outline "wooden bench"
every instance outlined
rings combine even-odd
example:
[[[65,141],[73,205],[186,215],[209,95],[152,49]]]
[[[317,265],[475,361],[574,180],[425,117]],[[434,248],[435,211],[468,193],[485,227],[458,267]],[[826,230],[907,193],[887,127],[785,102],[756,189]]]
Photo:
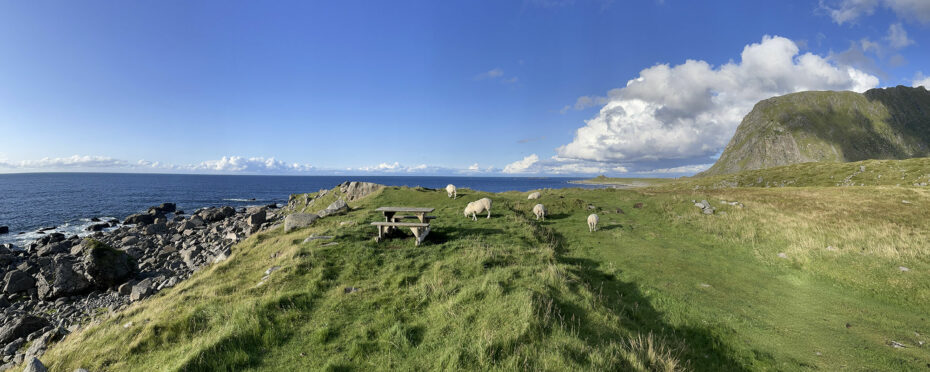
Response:
[[[375,240],[379,242],[384,239],[389,232],[397,228],[410,228],[416,239],[415,245],[419,245],[423,241],[430,231],[430,225],[429,221],[438,217],[434,216],[427,216],[426,214],[432,212],[435,208],[403,207],[382,207],[375,210],[384,213],[385,221],[381,222],[372,222],[371,225],[378,227],[378,236]],[[419,222],[399,222],[404,219],[415,219],[419,220]],[[403,215],[397,216],[396,213],[413,213],[416,215]]]

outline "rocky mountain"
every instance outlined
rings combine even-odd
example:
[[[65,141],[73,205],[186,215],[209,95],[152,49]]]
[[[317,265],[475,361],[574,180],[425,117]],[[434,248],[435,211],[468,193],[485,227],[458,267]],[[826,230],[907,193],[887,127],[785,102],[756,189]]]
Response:
[[[716,163],[698,176],[729,174],[745,170],[760,169],[806,162],[850,162],[871,159],[901,159],[930,156],[930,93],[923,87],[914,88],[899,86],[891,88],[873,89],[860,94],[847,91],[814,91],[794,93],[764,100],[756,104],[752,111],[744,117],[735,134]]]

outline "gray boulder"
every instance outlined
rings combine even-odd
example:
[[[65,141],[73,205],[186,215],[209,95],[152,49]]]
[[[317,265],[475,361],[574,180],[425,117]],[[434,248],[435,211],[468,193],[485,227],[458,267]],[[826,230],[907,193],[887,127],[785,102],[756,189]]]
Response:
[[[341,191],[345,196],[346,200],[351,201],[357,200],[377,191],[381,190],[385,186],[367,182],[356,182],[345,182],[339,185]]]
[[[31,334],[44,328],[45,327],[50,325],[46,319],[31,315],[25,315],[15,318],[10,322],[0,327],[0,344],[6,344],[20,338],[25,338]]]
[[[266,223],[267,214],[264,208],[261,208],[248,216],[246,220],[251,229],[252,232],[257,231],[261,224]]]
[[[120,284],[128,278],[135,268],[131,258],[124,252],[115,249],[101,242],[91,239],[86,239],[83,260],[85,277],[93,284],[102,288],[108,288]]]
[[[19,338],[9,343],[0,351],[0,355],[5,356],[10,356],[15,355],[21,346],[27,342],[24,338]]]
[[[309,226],[316,220],[321,216],[310,213],[294,213],[287,216],[284,221],[285,232],[293,231],[292,230]]]
[[[208,208],[200,211],[197,215],[207,222],[216,222],[221,221],[236,214],[234,208],[227,206],[218,208]]]
[[[39,272],[37,285],[39,297],[44,300],[55,299],[59,297],[80,294],[86,291],[91,287],[82,274],[78,273],[75,269],[75,265],[69,258],[61,256],[57,256],[49,266],[44,268]]]
[[[154,223],[156,216],[149,214],[134,214],[129,216],[125,219],[123,223],[129,225],[127,224],[132,224],[136,225],[141,226]]]
[[[176,211],[176,203],[164,203],[158,206],[150,207],[148,211],[149,214],[156,215],[174,212]]]
[[[154,284],[152,278],[148,278],[141,281],[132,287],[132,290],[130,294],[130,301],[134,302],[142,299],[151,295],[154,291]]]
[[[327,216],[339,214],[347,212],[349,209],[347,204],[344,200],[340,199],[332,203],[325,209],[318,212],[319,217],[327,217]]]
[[[4,278],[4,285],[3,292],[12,294],[25,291],[31,288],[35,287],[35,280],[25,272],[20,270],[14,270],[7,273]]]
[[[47,369],[38,358],[33,357],[25,361],[25,367],[23,372],[47,372]]]

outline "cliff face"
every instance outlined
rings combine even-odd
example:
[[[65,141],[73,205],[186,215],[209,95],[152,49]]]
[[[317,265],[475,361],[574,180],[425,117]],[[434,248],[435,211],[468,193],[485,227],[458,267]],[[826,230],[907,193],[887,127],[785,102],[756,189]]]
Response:
[[[699,175],[714,175],[807,162],[847,162],[871,159],[900,159],[930,156],[930,93],[924,87],[914,88],[899,86],[894,88],[872,89],[864,93],[819,91],[803,92],[772,98],[759,102],[740,124],[735,134],[714,166]]]

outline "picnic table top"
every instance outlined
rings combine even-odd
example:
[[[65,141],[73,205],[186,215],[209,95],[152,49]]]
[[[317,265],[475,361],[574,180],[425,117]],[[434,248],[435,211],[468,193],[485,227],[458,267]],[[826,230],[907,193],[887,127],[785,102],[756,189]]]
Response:
[[[384,226],[407,227],[428,227],[431,225],[428,223],[418,223],[396,222],[372,222],[371,225],[378,226]]]
[[[429,213],[435,210],[433,208],[417,207],[380,207],[376,209],[376,211],[385,212],[399,212],[420,213]]]

